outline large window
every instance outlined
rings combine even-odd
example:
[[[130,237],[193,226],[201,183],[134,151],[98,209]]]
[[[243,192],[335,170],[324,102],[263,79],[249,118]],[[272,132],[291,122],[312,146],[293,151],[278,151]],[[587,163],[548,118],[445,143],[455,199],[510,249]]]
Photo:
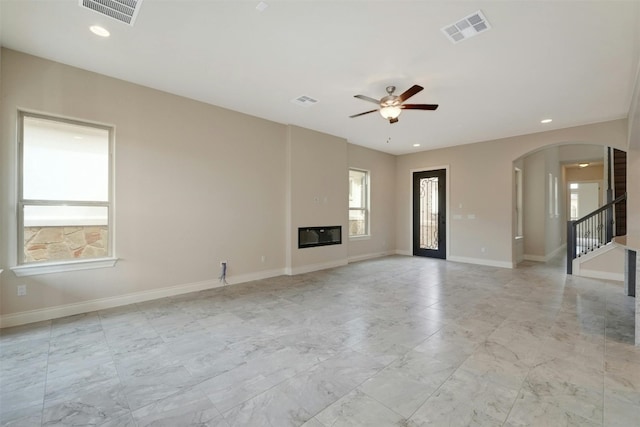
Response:
[[[112,129],[108,127],[28,113],[21,113],[19,117],[19,140],[20,146],[19,171],[20,175],[18,209],[18,259],[20,264],[50,263],[75,260],[84,260],[111,257],[113,252],[112,244],[111,166]]]
[[[349,172],[349,237],[365,236],[369,236],[369,172],[364,170],[350,169]]]

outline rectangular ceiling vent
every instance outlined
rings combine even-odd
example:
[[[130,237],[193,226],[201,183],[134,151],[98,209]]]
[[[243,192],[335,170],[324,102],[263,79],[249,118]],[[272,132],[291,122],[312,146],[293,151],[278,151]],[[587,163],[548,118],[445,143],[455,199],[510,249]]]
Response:
[[[290,101],[293,103],[302,106],[310,106],[315,104],[319,101],[317,100],[305,95],[303,95],[299,97]]]
[[[134,23],[143,0],[79,0],[79,4],[80,6],[101,14],[115,20],[125,23],[132,26]]]
[[[450,40],[455,44],[461,41],[475,36],[491,28],[491,27],[487,20],[481,11],[478,11],[453,24],[448,25],[442,28],[441,30],[447,37]]]

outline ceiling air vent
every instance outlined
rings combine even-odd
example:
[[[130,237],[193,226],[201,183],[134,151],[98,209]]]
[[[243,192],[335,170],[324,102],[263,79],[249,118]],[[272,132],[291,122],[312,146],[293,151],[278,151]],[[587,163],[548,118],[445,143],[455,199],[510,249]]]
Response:
[[[491,28],[491,26],[480,10],[472,14],[453,24],[448,25],[441,29],[441,30],[454,44],[475,36]]]
[[[319,101],[317,100],[305,95],[303,95],[299,97],[292,100],[290,101],[293,103],[302,106],[310,106],[315,104]]]
[[[79,0],[79,5],[83,7],[106,16],[112,19],[125,23],[129,25],[133,25],[137,16],[141,4],[143,0]]]

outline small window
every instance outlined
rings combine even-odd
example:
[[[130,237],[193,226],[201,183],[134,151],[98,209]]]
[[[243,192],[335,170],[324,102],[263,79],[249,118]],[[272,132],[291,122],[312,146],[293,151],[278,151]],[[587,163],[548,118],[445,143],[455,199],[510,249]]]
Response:
[[[349,237],[369,236],[369,172],[364,170],[350,169],[349,172]]]
[[[553,218],[554,212],[553,188],[553,175],[550,173],[548,173],[548,188],[547,192],[548,198],[548,213],[550,218]]]
[[[113,253],[112,240],[111,169],[111,151],[112,129],[108,127],[28,113],[21,113],[19,117],[20,147],[19,169],[20,177],[18,213],[18,258],[20,264],[50,263],[111,257]]]
[[[559,217],[559,194],[558,181],[558,177],[554,177],[554,214],[556,218]]]
[[[520,168],[515,168],[515,177],[516,209],[516,237],[523,237],[523,181],[522,172]]]

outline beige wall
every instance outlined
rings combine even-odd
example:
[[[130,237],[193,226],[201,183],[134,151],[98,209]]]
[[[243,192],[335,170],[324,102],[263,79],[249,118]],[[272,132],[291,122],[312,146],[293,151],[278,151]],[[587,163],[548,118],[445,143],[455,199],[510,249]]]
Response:
[[[526,169],[527,180],[525,184],[529,190],[525,192],[526,207],[525,212],[525,226],[527,230],[524,241],[525,253],[524,258],[537,261],[546,261],[563,249],[566,242],[566,227],[568,203],[567,182],[578,181],[602,181],[604,175],[602,162],[606,148],[601,145],[574,144],[555,145],[535,151],[525,156],[521,161],[528,165]],[[549,192],[548,177],[549,173],[558,178],[558,216],[549,216]],[[563,167],[563,163],[569,163],[574,164],[581,161],[601,162],[586,168],[572,167]]]
[[[572,144],[572,145],[559,146],[559,151],[560,161],[566,163],[591,162],[597,162],[604,163],[607,149],[601,145]]]
[[[514,237],[512,254],[515,265],[521,262],[524,260],[524,236],[518,236],[516,226],[517,228],[516,189],[515,168],[519,169],[521,172],[522,185],[524,186],[524,160],[521,158],[514,161],[513,163],[514,173],[513,171],[512,197],[514,201],[512,212],[512,232]],[[524,188],[521,188],[522,206],[522,231],[524,235],[524,215],[526,211],[526,207],[524,203]]]
[[[116,129],[115,164],[115,206],[116,256],[121,259],[114,268],[51,274],[17,278],[9,271],[3,272],[2,315],[13,313],[155,290],[160,288],[215,280],[219,273],[219,261],[228,260],[230,281],[235,277],[282,269],[284,264],[285,230],[286,128],[281,125],[8,50],[3,50],[2,73],[3,77],[2,134],[2,213],[14,212],[16,200],[10,189],[15,186],[15,167],[10,160],[16,156],[15,129],[17,108],[115,125]],[[3,215],[2,230],[7,237],[2,244],[0,260],[4,268],[16,265],[15,222],[13,215]],[[19,283],[28,284],[27,297],[16,297],[15,286]],[[263,254],[267,256],[265,263],[260,262]]]
[[[347,238],[341,246],[298,250],[292,227],[303,225],[347,225],[347,144],[344,139],[271,122],[9,50],[2,49],[2,118],[0,184],[1,227],[0,269],[4,269],[0,294],[0,315],[4,325],[42,317],[62,315],[219,285],[220,261],[228,261],[228,281],[232,283],[283,274],[288,270],[321,268],[324,264],[347,263]],[[17,108],[114,125],[116,130],[115,159],[115,228],[117,265],[109,268],[48,274],[17,278],[8,268],[16,265],[15,181]],[[28,296],[16,297],[17,284],[27,284]],[[379,230],[383,238],[393,234],[387,230]]]
[[[640,241],[640,69],[639,67],[636,77],[634,92],[631,101],[631,106],[629,114],[629,119],[627,157],[627,235],[632,236],[636,241]],[[636,296],[636,304],[635,341],[636,345],[640,347],[640,298]],[[640,277],[640,261],[638,263],[638,277]],[[640,33],[638,37],[640,41]]]
[[[564,186],[562,180],[562,172],[559,157],[559,150],[557,145],[546,150],[545,167],[546,185],[547,213],[545,216],[545,260],[554,255],[560,250],[565,239],[563,237],[566,233],[564,225],[566,222],[564,198]],[[549,183],[549,177],[551,177],[551,183]]]
[[[2,120],[0,156],[0,237],[0,269],[4,269],[0,294],[0,319],[38,319],[34,314],[49,310],[47,315],[61,315],[107,304],[113,305],[218,285],[219,261],[228,260],[230,283],[346,263],[349,258],[356,259],[394,250],[400,253],[411,253],[410,214],[411,171],[447,166],[449,173],[449,259],[510,267],[514,264],[513,236],[513,161],[544,146],[583,142],[626,148],[627,122],[620,120],[395,157],[350,145],[343,139],[296,127],[278,124],[12,51],[2,49]],[[116,126],[115,176],[116,254],[120,259],[115,267],[17,278],[9,269],[16,263],[15,136],[16,110],[20,108]],[[297,250],[297,226],[341,225],[346,233],[348,197],[347,172],[349,165],[372,171],[372,239],[350,243],[343,235],[343,245]],[[16,297],[17,284],[28,285],[27,297]],[[637,159],[630,155],[630,174]],[[630,227],[640,229],[640,217]],[[453,214],[461,215],[461,220],[450,221]]]
[[[546,232],[545,233],[546,220],[548,215],[545,164],[545,154],[546,150],[542,150],[525,157],[524,162],[524,203],[526,207],[524,215],[524,258],[531,260],[543,260],[546,254],[545,250]]]
[[[355,168],[370,171],[370,237],[349,240],[349,259],[353,261],[393,253],[395,248],[395,156],[355,145],[348,144],[348,164],[350,168]]]
[[[288,201],[289,235],[286,269],[289,274],[293,274],[347,264],[348,228],[348,183],[347,144],[346,140],[299,127],[290,126],[288,134],[288,175],[289,195]],[[298,227],[342,226],[342,244],[298,249]]]
[[[604,165],[600,164],[596,165],[591,165],[587,167],[583,168],[577,167],[566,167],[566,179],[568,183],[573,182],[596,182],[603,183],[605,178],[604,173]]]
[[[594,204],[598,207],[606,203],[607,197],[607,189],[605,171],[605,165],[601,164],[595,164],[584,168],[576,167],[565,167],[564,169],[566,180],[566,186],[570,183],[597,183],[599,187],[599,191],[597,199]],[[568,207],[570,203],[570,193],[566,191],[564,203]],[[580,212],[580,216],[584,216],[585,212]]]
[[[577,258],[573,262],[573,274],[585,277],[622,281],[624,277],[625,249],[616,245],[609,245],[600,250],[597,256],[591,257],[590,254]]]
[[[290,125],[288,134],[289,190],[288,207],[289,229],[286,272],[294,274],[320,268],[346,264],[348,260],[354,261],[393,253],[395,241],[394,200],[395,176],[395,156],[347,143],[346,140]],[[348,237],[348,167],[363,169],[370,172],[370,237],[351,241]],[[341,225],[343,229],[343,245],[297,249],[297,227]]]
[[[514,235],[512,214],[514,201],[512,196],[513,174],[513,161],[527,154],[548,146],[576,143],[607,145],[622,149],[626,148],[627,132],[627,122],[623,119],[606,122],[453,147],[400,156],[397,160],[396,201],[396,246],[400,253],[411,253],[411,208],[410,174],[412,170],[428,169],[433,166],[449,165],[450,192],[448,201],[449,211],[449,259],[492,265],[511,267],[515,261],[513,246]],[[461,215],[461,220],[450,220],[454,214]],[[469,215],[475,215],[475,219],[467,219]],[[485,252],[480,251],[484,246]]]
[[[565,230],[563,226],[566,221],[563,176],[559,158],[559,146],[552,146],[543,150],[539,150],[523,158],[524,170],[524,203],[526,207],[524,217],[524,259],[539,261],[545,261],[556,254],[563,247]],[[556,179],[558,193],[556,199]]]

